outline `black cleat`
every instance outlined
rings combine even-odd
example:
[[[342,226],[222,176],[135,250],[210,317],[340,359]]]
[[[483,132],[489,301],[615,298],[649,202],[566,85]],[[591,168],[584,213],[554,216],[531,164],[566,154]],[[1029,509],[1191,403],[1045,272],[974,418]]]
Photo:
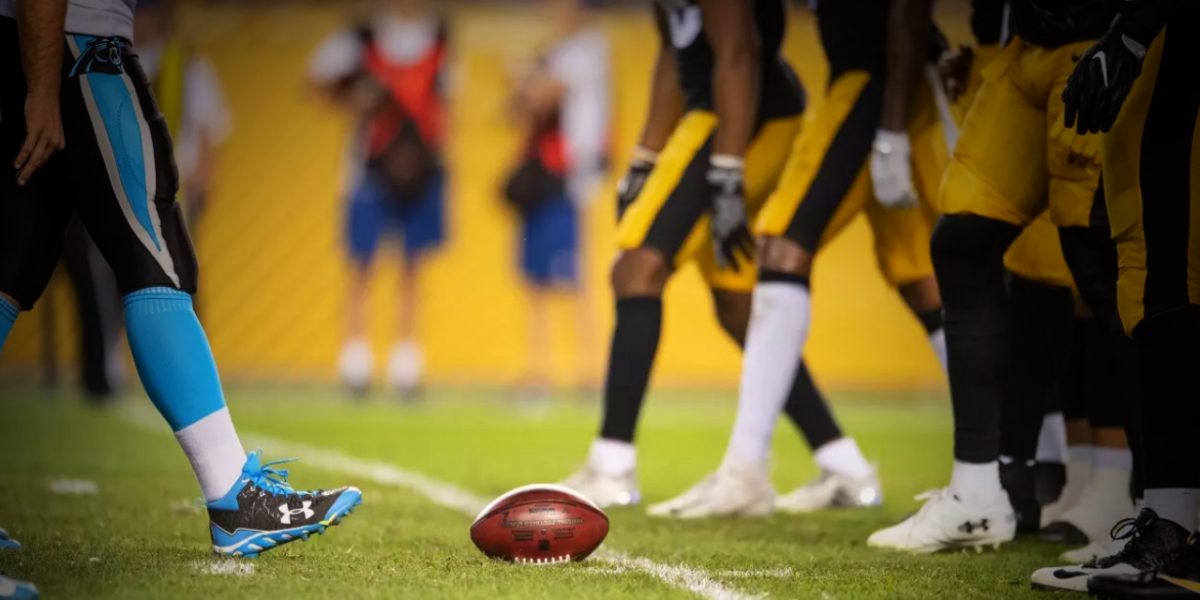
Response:
[[[1193,597],[1200,592],[1200,549],[1186,530],[1174,523],[1160,518],[1151,509],[1143,509],[1134,523],[1124,550],[1110,560],[1124,557],[1125,561],[1142,569],[1139,573],[1122,575],[1095,575],[1088,580],[1088,593],[1107,599],[1158,597]]]

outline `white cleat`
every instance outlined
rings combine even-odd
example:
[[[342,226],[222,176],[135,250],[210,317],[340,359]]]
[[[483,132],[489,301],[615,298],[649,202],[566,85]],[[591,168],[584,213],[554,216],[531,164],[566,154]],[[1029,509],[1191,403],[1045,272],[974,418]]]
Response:
[[[631,470],[623,474],[615,475],[603,473],[589,465],[587,465],[561,483],[587,498],[601,508],[636,505],[640,502],[640,493],[637,482],[636,471]]]
[[[787,513],[804,513],[833,508],[852,508],[879,507],[882,502],[882,488],[877,474],[874,470],[867,477],[855,478],[832,472],[826,471],[813,481],[777,498],[775,502],[775,509]]]
[[[771,514],[774,505],[775,491],[769,480],[766,465],[726,462],[715,472],[676,498],[653,505],[646,511],[651,516],[682,519],[691,519],[711,517],[757,517]]]
[[[1103,557],[1115,555],[1124,549],[1128,539],[1113,539],[1108,538],[1095,541],[1083,547],[1063,552],[1060,557],[1065,563],[1082,564]]]
[[[926,501],[919,511],[899,524],[873,533],[866,542],[869,547],[893,549],[920,554],[926,554],[948,549],[974,547],[997,546],[1014,538],[1016,529],[1015,516],[1006,494],[1001,493],[987,505],[972,506],[960,501],[947,487],[920,495],[917,499]]]

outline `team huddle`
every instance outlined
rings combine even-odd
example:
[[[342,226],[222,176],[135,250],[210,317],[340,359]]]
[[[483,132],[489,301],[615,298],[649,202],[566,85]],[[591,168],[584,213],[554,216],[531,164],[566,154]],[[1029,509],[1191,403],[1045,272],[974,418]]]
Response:
[[[917,514],[869,536],[868,546],[918,553],[1002,544],[1022,533],[1085,546],[1063,554],[1076,567],[1042,569],[1031,576],[1034,587],[1087,591],[1111,597],[1183,594],[1200,573],[1200,552],[1188,537],[1196,528],[1200,469],[1186,437],[1200,391],[1186,375],[1200,330],[1200,256],[1194,144],[1200,93],[1182,38],[1200,16],[1190,3],[1020,0],[972,3],[976,47],[950,51],[932,23],[930,1],[824,0],[815,15],[831,74],[817,108],[805,112],[805,94],[780,52],[784,21],[781,1],[721,2],[661,0],[655,7],[662,44],[654,70],[652,106],[619,194],[618,257],[611,271],[617,314],[605,389],[603,423],[584,467],[566,482],[604,506],[639,503],[634,433],[658,346],[664,285],[678,266],[696,259],[711,289],[719,323],[744,350],[738,410],[724,459],[713,473],[677,497],[648,507],[649,515],[683,519],[876,506],[882,502],[879,474],[851,438],[842,432],[804,365],[803,349],[810,326],[811,268],[818,251],[861,211],[871,226],[879,268],[923,326],[949,378],[954,414],[954,467],[949,486],[929,493]],[[768,475],[771,436],[781,411],[800,428],[821,472],[819,479],[777,498]],[[1081,451],[1057,454],[1066,474],[1038,467],[1047,436]],[[1101,380],[1084,391],[1065,391],[1088,379]]]
[[[975,0],[971,7],[975,46],[951,49],[932,21],[932,0],[822,0],[815,15],[830,72],[826,89],[807,93],[782,54],[787,13],[784,0],[656,0],[653,10],[661,43],[653,68],[651,106],[617,198],[619,252],[611,271],[616,317],[604,390],[602,426],[585,465],[565,483],[603,507],[640,504],[634,438],[663,327],[663,290],[679,267],[695,260],[708,284],[719,325],[743,350],[737,414],[723,460],[710,475],[675,497],[648,507],[654,517],[689,519],[873,508],[884,502],[880,472],[837,422],[802,358],[813,318],[811,277],[816,256],[861,213],[870,225],[879,270],[922,327],[949,380],[954,419],[954,465],[948,486],[928,493],[916,514],[867,538],[868,547],[919,554],[1008,543],[1025,534],[1076,546],[1062,555],[1072,565],[1033,572],[1034,587],[1082,591],[1113,598],[1180,595],[1200,590],[1200,546],[1195,539],[1200,498],[1200,451],[1189,439],[1189,425],[1200,420],[1200,388],[1189,370],[1200,360],[1200,91],[1186,36],[1200,26],[1200,5],[1184,0]],[[133,357],[148,395],[173,430],[193,468],[207,503],[214,552],[252,557],[337,524],[363,501],[357,488],[297,492],[286,483],[287,472],[245,453],[227,409],[210,349],[192,307],[198,264],[175,197],[178,183],[170,137],[131,43],[134,0],[1,1],[0,149],[18,170],[0,185],[0,348],[18,315],[41,297],[62,249],[62,231],[76,213],[118,276]],[[795,424],[812,450],[820,477],[778,496],[768,474],[772,435],[781,413]],[[0,597],[37,597],[33,586],[0,577]]]

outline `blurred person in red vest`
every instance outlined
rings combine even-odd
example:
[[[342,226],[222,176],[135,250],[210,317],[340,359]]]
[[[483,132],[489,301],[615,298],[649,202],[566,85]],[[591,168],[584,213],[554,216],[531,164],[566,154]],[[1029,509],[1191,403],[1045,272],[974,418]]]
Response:
[[[543,8],[553,27],[553,38],[532,64],[516,69],[511,105],[515,117],[524,129],[525,143],[522,156],[505,185],[505,197],[521,220],[519,261],[529,300],[528,364],[522,391],[540,397],[549,387],[551,332],[549,301],[554,293],[572,294],[577,308],[576,333],[580,348],[577,365],[579,384],[587,387],[594,379],[587,366],[591,350],[593,309],[584,286],[580,215],[604,175],[609,146],[611,86],[608,40],[604,33],[591,24],[584,0],[544,0]]]
[[[354,115],[358,123],[351,153],[350,183],[346,203],[346,241],[353,268],[348,295],[347,336],[338,361],[341,378],[357,394],[369,388],[375,359],[366,335],[365,308],[372,263],[382,236],[398,235],[402,238],[404,255],[397,329],[386,370],[388,384],[408,398],[420,391],[425,357],[415,334],[419,298],[418,275],[424,258],[444,240],[445,180],[442,157],[444,100],[443,91],[447,50],[447,24],[421,0],[391,0],[369,18],[326,39],[318,49],[310,67],[310,80],[337,104]]]

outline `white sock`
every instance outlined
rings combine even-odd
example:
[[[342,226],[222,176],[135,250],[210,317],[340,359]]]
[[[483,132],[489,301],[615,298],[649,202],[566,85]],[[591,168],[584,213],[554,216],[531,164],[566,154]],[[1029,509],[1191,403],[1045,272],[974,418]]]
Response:
[[[818,448],[814,454],[815,461],[822,470],[854,478],[861,478],[869,476],[874,471],[872,467],[862,454],[854,439],[847,437],[843,437],[827,443]]]
[[[1068,455],[1065,428],[1065,421],[1061,411],[1045,414],[1039,436],[1036,457],[1037,462],[1050,463],[1065,463]]]
[[[995,461],[981,464],[973,463],[967,463],[955,460],[950,485],[951,491],[962,501],[969,504],[990,504],[999,495],[1004,494],[1000,483],[999,468],[999,463]]]
[[[929,335],[929,343],[937,358],[944,372],[948,372],[948,363],[945,333],[944,327],[939,327]]]
[[[1092,455],[1092,463],[1095,469],[1110,469],[1128,471],[1132,471],[1132,456],[1131,451],[1127,448],[1118,448],[1094,447]]]
[[[227,408],[223,408],[174,433],[193,468],[205,500],[210,502],[220,498],[229,492],[239,477],[247,457],[233,424]]]
[[[345,384],[356,387],[363,387],[370,383],[374,360],[369,342],[364,337],[348,339],[342,349],[339,358],[339,374]]]
[[[607,475],[623,475],[633,470],[636,466],[636,450],[633,444],[623,441],[601,438],[597,438],[592,444],[589,455],[589,465],[595,470]]]
[[[1195,531],[1198,525],[1197,503],[1200,498],[1200,490],[1191,488],[1147,488],[1145,492],[1145,507],[1155,511],[1160,518],[1169,520],[1189,531]]]
[[[771,440],[776,424],[792,386],[809,327],[810,295],[807,286],[790,282],[769,281],[758,283],[754,288],[752,313],[746,337],[737,416],[725,459],[754,464],[765,463],[769,457]]]
[[[1095,446],[1088,444],[1070,444],[1067,448],[1067,453],[1068,463],[1085,463],[1090,466],[1093,461],[1093,457]]]

